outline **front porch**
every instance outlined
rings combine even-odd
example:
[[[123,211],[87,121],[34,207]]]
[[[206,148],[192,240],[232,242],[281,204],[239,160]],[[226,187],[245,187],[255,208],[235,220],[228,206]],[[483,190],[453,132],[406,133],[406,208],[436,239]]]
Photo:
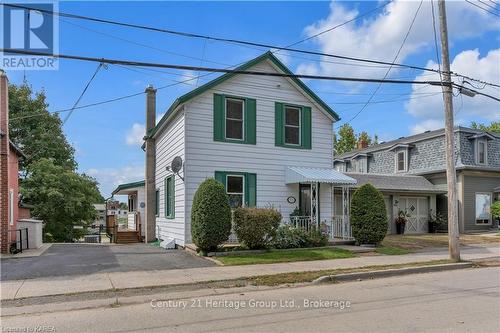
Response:
[[[290,219],[284,219],[284,223],[308,231],[315,229],[320,230],[324,234],[328,235],[329,240],[333,242],[341,240],[353,241],[352,232],[349,218],[351,189],[357,184],[356,180],[333,169],[320,168],[288,167],[286,170],[286,185],[299,185],[299,205],[295,211],[290,215]],[[321,209],[326,209],[326,213],[321,214]]]
[[[144,199],[143,182],[139,182],[135,183],[123,184],[113,191],[112,195],[122,195],[127,196],[128,211],[126,218],[122,218],[117,215],[109,215],[106,219],[106,225],[107,233],[112,235],[111,239],[115,243],[134,243],[143,242],[144,227],[141,219],[144,213]]]

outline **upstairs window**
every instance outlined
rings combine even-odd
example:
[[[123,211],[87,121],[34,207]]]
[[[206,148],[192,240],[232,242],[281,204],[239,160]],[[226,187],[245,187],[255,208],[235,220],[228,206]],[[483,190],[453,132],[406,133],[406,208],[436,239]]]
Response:
[[[486,164],[487,156],[487,145],[486,141],[480,140],[478,141],[477,142],[477,149],[476,160],[478,164]]]
[[[213,133],[214,141],[229,142],[243,144],[256,144],[256,100],[250,98],[234,96],[229,96],[218,94],[214,94]]]
[[[284,124],[285,128],[285,144],[296,145],[300,145],[300,130],[301,120],[300,122],[301,114],[301,109],[297,107],[285,106],[285,120]]]
[[[225,135],[226,139],[243,140],[244,138],[244,101],[239,99],[228,98],[224,101],[226,102],[225,108],[226,114],[225,113],[226,118]]]
[[[399,172],[403,172],[407,171],[407,158],[406,156],[407,152],[405,151],[400,151],[396,153],[396,171]]]
[[[311,108],[306,106],[291,105],[279,102],[275,102],[275,145],[281,147],[300,149],[311,149],[312,133],[312,127]]]

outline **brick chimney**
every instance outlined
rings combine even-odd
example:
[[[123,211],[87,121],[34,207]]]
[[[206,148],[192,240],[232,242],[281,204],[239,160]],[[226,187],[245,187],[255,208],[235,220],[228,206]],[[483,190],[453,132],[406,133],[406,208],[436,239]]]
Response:
[[[145,164],[145,183],[146,203],[145,218],[144,220],[146,224],[144,229],[145,231],[145,241],[148,242],[155,240],[156,219],[155,212],[156,189],[155,168],[155,140],[149,137],[150,130],[155,127],[156,121],[156,90],[150,84],[146,89],[146,125],[145,148],[146,155]]]
[[[363,149],[368,147],[368,142],[366,140],[360,139],[357,144],[357,149]]]
[[[1,253],[8,253],[8,230],[9,226],[8,201],[8,183],[9,149],[8,108],[8,81],[6,73],[0,69],[0,243]]]

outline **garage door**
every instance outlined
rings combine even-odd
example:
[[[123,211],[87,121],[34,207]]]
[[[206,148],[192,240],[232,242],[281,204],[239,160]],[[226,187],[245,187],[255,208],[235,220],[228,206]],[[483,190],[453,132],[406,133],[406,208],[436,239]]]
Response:
[[[410,216],[406,225],[405,233],[412,234],[428,233],[428,197],[401,197],[400,200],[400,208],[407,211]]]

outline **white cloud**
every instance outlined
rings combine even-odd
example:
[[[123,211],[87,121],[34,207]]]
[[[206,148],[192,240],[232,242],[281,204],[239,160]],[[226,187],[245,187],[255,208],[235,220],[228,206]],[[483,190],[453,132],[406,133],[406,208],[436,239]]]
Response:
[[[141,123],[134,123],[131,128],[127,131],[126,137],[126,141],[127,145],[134,146],[142,146],[143,142],[144,142],[143,139],[145,135],[145,125]],[[166,113],[161,113],[156,115],[156,125],[162,119],[165,114]]]
[[[394,1],[385,7],[382,12],[368,19],[358,20],[338,28],[313,39],[323,53],[328,53],[387,61],[392,61],[402,42],[419,4],[419,1]],[[478,36],[487,31],[494,30],[500,28],[500,21],[488,14],[463,1],[447,2],[447,11],[450,39],[464,38]],[[434,39],[431,14],[431,5],[429,1],[424,1],[408,38],[397,60],[399,62],[404,62],[405,58],[426,48],[434,47]],[[385,74],[386,69],[356,62],[356,66],[345,66],[337,63],[346,61],[326,57],[322,60],[337,62],[335,63],[311,63],[307,66],[299,65],[300,69],[312,74],[315,67],[317,72],[327,75],[369,76],[375,77]],[[321,20],[305,28],[306,35],[310,36],[353,18],[361,13],[355,9],[350,10],[339,3],[333,1],[330,5],[330,12],[327,18]]]
[[[120,184],[143,180],[145,176],[144,171],[144,166],[140,165],[133,166],[127,166],[119,168],[107,168],[99,169],[93,168],[86,171],[86,174],[93,177],[97,179],[102,194],[106,197],[110,195],[113,190]]]
[[[185,85],[196,86],[197,84],[198,79],[197,78],[200,74],[194,71],[190,70],[184,70],[181,75],[179,79],[179,81],[184,82]]]
[[[453,60],[451,64],[451,71],[496,84],[500,84],[500,49],[492,50],[481,58],[478,49],[464,51],[457,55]],[[425,119],[411,128],[412,132],[418,132],[429,129],[434,129],[443,125],[443,102],[441,93],[424,99],[418,99],[418,93],[423,91],[421,85],[412,85],[412,99],[407,102],[405,106],[408,113],[418,118],[423,118]],[[474,97],[469,97],[461,95],[454,98],[454,107],[456,123],[462,123],[465,125],[469,125],[471,121],[483,120],[490,121],[500,121],[500,112],[498,112],[498,102],[484,96],[477,95]],[[483,90],[475,89],[484,93],[499,97],[499,91],[486,85]],[[434,80],[439,81],[438,74],[429,75],[425,74],[427,76],[420,75],[416,77],[416,80]],[[438,86],[429,86],[425,88],[425,92],[434,92],[439,93],[442,89]],[[437,69],[438,67],[435,62],[429,61],[426,67]],[[480,87],[483,85],[475,83],[474,85]],[[460,83],[459,79],[454,79],[455,82]],[[453,93],[457,93],[456,88]]]
[[[127,131],[126,137],[126,141],[127,145],[134,146],[139,145],[140,147],[143,143],[143,138],[145,134],[145,128],[144,124],[134,123],[129,131]]]

